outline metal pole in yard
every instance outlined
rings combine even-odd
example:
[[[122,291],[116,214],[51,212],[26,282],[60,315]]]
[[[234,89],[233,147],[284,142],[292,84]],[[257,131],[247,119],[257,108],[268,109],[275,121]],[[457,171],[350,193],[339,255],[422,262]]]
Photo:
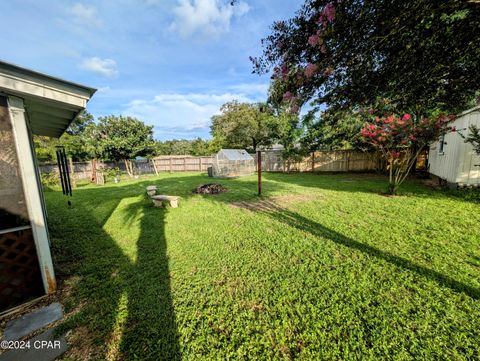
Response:
[[[262,170],[262,166],[261,151],[257,151],[257,165],[258,183],[258,194],[260,197],[262,190],[262,174],[261,176]]]

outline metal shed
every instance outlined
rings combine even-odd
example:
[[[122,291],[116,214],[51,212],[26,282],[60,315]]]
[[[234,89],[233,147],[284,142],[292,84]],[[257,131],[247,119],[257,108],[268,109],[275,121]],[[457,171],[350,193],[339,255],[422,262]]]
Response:
[[[480,105],[460,114],[452,124],[456,128],[458,132],[453,132],[446,134],[430,146],[428,160],[430,173],[446,181],[450,186],[480,186],[480,156],[476,154],[471,144],[465,142],[463,138],[457,133],[459,132],[465,135],[468,133],[470,125],[475,125],[480,128]]]
[[[50,245],[46,222],[46,213],[38,170],[32,142],[32,134],[59,137],[74,119],[86,106],[87,102],[96,90],[92,88],[70,82],[11,64],[0,61],[0,243],[0,313],[36,297],[56,291],[56,283],[50,251]]]
[[[254,172],[254,159],[245,149],[221,149],[214,157],[212,167],[213,176],[220,178],[231,178],[250,175]]]

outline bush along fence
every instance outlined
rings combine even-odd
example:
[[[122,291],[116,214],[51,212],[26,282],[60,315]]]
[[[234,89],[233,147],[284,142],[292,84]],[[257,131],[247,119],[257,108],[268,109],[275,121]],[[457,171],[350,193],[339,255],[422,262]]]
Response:
[[[268,172],[363,172],[380,171],[385,169],[385,165],[378,153],[349,150],[321,151],[313,153],[299,161],[291,161],[283,159],[281,151],[262,151],[262,170]],[[182,155],[178,156],[161,156],[150,159],[139,159],[131,161],[135,176],[158,174],[162,172],[206,172],[213,163],[213,157],[209,156],[196,157],[196,156]],[[91,180],[95,177],[95,173],[101,177],[105,176],[113,179],[115,170],[126,173],[125,162],[112,162],[91,161],[87,162],[70,162],[69,166],[72,180]],[[40,171],[45,179],[54,178],[54,174],[58,172],[57,163],[44,163],[39,165]],[[417,169],[425,169],[426,155],[422,153],[417,162]],[[256,166],[256,154],[255,157],[255,168]],[[96,172],[92,172],[94,168]]]

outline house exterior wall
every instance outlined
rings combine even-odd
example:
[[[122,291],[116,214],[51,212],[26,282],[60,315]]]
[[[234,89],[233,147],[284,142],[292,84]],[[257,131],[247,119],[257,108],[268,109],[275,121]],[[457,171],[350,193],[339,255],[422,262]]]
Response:
[[[464,186],[480,186],[480,157],[475,153],[471,144],[465,142],[458,132],[466,135],[471,124],[480,127],[480,107],[476,107],[461,114],[452,124],[458,131],[446,134],[444,138],[443,153],[441,150],[441,139],[430,146],[429,155],[429,172],[434,175],[445,180],[449,183]]]
[[[0,96],[0,227],[0,312],[7,310],[33,298],[43,295],[44,290],[31,220],[28,206],[29,200],[26,196],[26,192],[22,180],[24,175],[20,156],[18,152],[18,128],[14,123],[6,96]]]
[[[42,200],[41,190],[38,179],[38,173],[35,167],[35,158],[31,140],[31,132],[28,125],[23,99],[12,96],[8,96],[8,108],[15,136],[16,147],[21,172],[21,180],[25,194],[26,203],[30,222],[33,235],[45,293],[49,294],[56,291],[56,282],[54,273],[46,224],[46,220]]]

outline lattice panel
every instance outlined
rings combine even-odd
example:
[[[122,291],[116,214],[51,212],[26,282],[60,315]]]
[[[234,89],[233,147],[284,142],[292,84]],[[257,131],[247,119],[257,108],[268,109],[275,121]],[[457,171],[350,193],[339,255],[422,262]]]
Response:
[[[0,311],[10,308],[28,300],[43,294],[43,289],[41,275],[33,237],[31,229],[28,229],[4,234],[0,234]]]

